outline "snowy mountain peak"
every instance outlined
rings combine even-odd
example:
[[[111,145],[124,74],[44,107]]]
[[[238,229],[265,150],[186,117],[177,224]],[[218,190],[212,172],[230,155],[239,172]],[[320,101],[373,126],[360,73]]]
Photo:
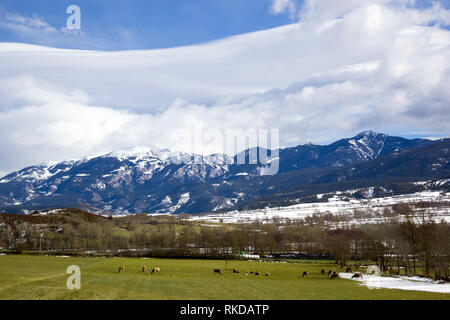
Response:
[[[232,207],[246,201],[252,201],[262,194],[279,191],[284,187],[294,187],[285,181],[277,187],[265,185],[265,181],[270,181],[270,177],[264,177],[264,167],[259,165],[236,165],[233,158],[218,154],[203,156],[146,146],[136,147],[97,156],[62,162],[52,162],[44,165],[28,167],[0,179],[0,208],[19,207],[62,207],[82,203],[90,205],[106,212],[124,213],[153,212],[170,213],[191,212],[207,212]],[[293,148],[280,149],[279,157],[280,173],[295,172],[305,169],[342,167],[371,160],[391,152],[431,144],[431,141],[418,139],[410,140],[367,131],[348,139],[343,139],[327,146],[313,145],[306,145]],[[241,152],[245,155],[249,150]]]
[[[360,133],[355,136],[355,139],[364,139],[364,138],[368,139],[372,139],[381,138],[381,139],[387,137],[387,135],[382,133],[379,133],[368,130],[369,131],[364,131]]]
[[[384,147],[384,145],[388,136],[384,134],[378,133],[371,131],[363,131],[353,138],[347,139],[348,144],[349,144],[351,149],[353,149],[360,158],[365,160],[374,159],[380,155]]]
[[[131,147],[127,149],[122,150],[109,153],[104,156],[105,157],[113,157],[117,158],[121,161],[131,158],[142,159],[149,157],[158,157],[161,151],[159,148],[152,146],[134,146],[136,147]]]

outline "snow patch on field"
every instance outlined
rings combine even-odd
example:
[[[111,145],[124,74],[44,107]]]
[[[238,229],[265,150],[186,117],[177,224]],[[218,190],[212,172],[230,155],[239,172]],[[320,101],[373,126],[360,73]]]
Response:
[[[344,279],[348,279],[360,282],[362,286],[366,286],[370,289],[382,289],[380,288],[389,289],[409,290],[418,291],[423,291],[441,293],[450,293],[450,284],[446,283],[445,284],[441,284],[431,279],[416,277],[387,277],[372,275],[363,275],[363,279],[350,279],[354,275],[351,273],[340,273],[340,277]]]

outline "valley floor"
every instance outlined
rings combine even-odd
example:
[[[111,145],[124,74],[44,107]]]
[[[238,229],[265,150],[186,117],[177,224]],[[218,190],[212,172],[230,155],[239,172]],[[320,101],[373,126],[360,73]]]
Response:
[[[314,203],[306,203],[285,207],[270,208],[245,211],[233,211],[225,213],[219,213],[189,217],[192,221],[205,221],[215,223],[221,222],[226,223],[250,223],[256,220],[264,221],[268,221],[274,218],[295,220],[313,216],[315,214],[330,214],[344,216],[348,216],[353,215],[355,210],[361,210],[374,213],[374,218],[354,219],[351,222],[355,224],[374,223],[380,222],[380,218],[375,216],[382,213],[384,209],[399,203],[408,204],[416,204],[422,202],[433,203],[425,212],[432,214],[435,221],[443,221],[450,222],[450,193],[447,193],[426,191],[418,193],[381,198],[365,199],[359,200],[353,199],[347,200],[345,196],[340,196],[339,192],[326,202]]]
[[[306,300],[319,299],[334,300],[387,299],[391,300],[412,299],[431,299],[450,300],[450,294],[418,291],[381,289],[372,290],[354,281],[344,279],[332,280],[321,275],[321,269],[329,270],[344,271],[332,263],[317,261],[302,261],[298,263],[279,263],[248,261],[183,260],[123,258],[80,258],[10,255],[0,256],[0,300],[36,299],[75,300],[93,299],[98,300],[112,299],[151,300],[279,300]],[[66,286],[67,277],[66,270],[69,265],[78,265],[81,269],[81,290],[68,290]],[[156,275],[141,272],[144,265],[149,269],[156,267],[161,268],[161,273]],[[264,275],[257,276],[252,274],[246,276],[244,272],[257,271]],[[212,273],[215,268],[221,269],[224,274],[219,276]],[[125,266],[125,273],[118,274],[118,266]],[[304,278],[300,275],[306,270],[310,274]],[[232,269],[238,269],[241,273],[233,274]]]

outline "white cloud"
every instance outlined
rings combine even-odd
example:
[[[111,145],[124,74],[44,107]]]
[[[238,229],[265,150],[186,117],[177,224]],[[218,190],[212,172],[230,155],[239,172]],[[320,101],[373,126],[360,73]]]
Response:
[[[272,0],[271,11],[273,14],[277,15],[287,13],[292,17],[290,18],[294,18],[297,12],[297,5],[295,0]]]
[[[32,33],[37,30],[41,32],[52,34],[58,33],[58,30],[48,24],[43,18],[38,16],[28,17],[16,14],[10,13],[6,13],[3,18],[0,22],[0,27],[8,29],[14,32],[20,36],[28,36]]]
[[[367,129],[399,133],[423,132],[430,135],[447,135],[450,130],[450,116],[448,102],[450,98],[450,32],[440,26],[450,23],[450,12],[438,5],[422,10],[406,6],[404,1],[359,1],[356,7],[353,1],[343,0],[344,7],[338,6],[335,1],[308,1],[301,13],[300,23],[275,29],[238,36],[202,45],[151,51],[108,52],[61,50],[27,45],[0,43],[0,102],[0,148],[5,151],[0,156],[0,170],[5,171],[48,160],[62,160],[121,149],[129,146],[150,145],[177,150],[202,152],[224,151],[219,145],[208,145],[204,150],[189,150],[184,141],[176,141],[170,136],[179,129],[190,130],[194,127],[213,128],[224,130],[232,128],[279,128],[282,146],[311,142],[325,142]]]
[[[27,16],[4,11],[0,6],[0,30],[5,30],[14,34],[20,40],[27,43],[44,44],[57,47],[67,47],[65,46],[76,47],[91,48],[93,49],[114,46],[111,42],[106,40],[93,37],[84,31],[82,30],[68,30],[65,26],[57,27],[50,25],[44,18],[37,15]]]

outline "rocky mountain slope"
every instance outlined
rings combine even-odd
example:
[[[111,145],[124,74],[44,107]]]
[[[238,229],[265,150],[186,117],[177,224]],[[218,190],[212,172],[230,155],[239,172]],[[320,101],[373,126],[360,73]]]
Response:
[[[439,146],[448,147],[448,140],[435,142],[421,139],[410,140],[367,131],[351,138],[341,140],[327,146],[307,145],[279,150],[280,160],[280,172],[273,176],[265,176],[262,164],[250,165],[223,164],[224,155],[210,155],[199,161],[186,161],[202,157],[183,153],[175,153],[154,148],[140,148],[72,161],[33,166],[10,174],[0,179],[0,208],[7,211],[30,210],[37,208],[82,207],[90,206],[100,211],[116,213],[162,212],[166,213],[193,213],[225,210],[281,193],[285,194],[296,190],[306,194],[309,186],[345,183],[350,181],[399,178],[403,179],[427,177],[439,177],[447,174],[449,156]]]

